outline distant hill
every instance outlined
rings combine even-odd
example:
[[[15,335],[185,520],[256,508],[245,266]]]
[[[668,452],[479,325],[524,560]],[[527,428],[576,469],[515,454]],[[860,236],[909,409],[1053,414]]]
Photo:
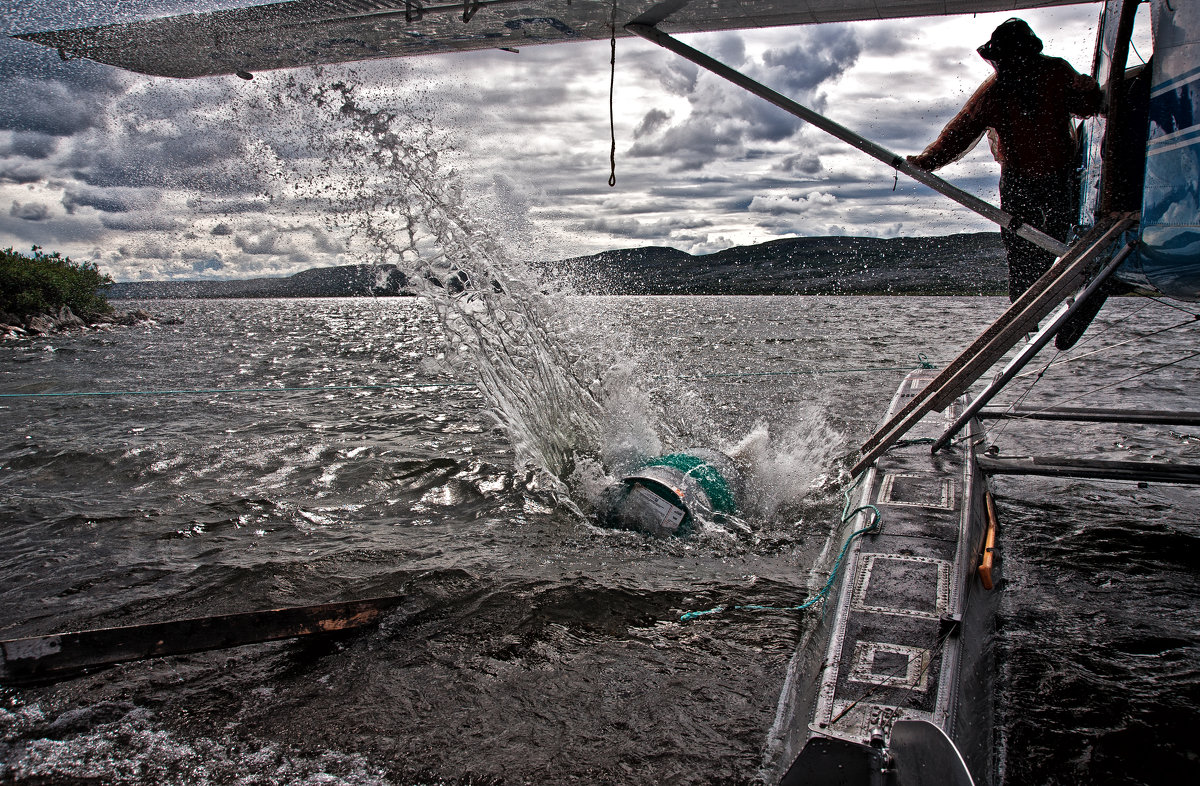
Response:
[[[902,294],[1005,294],[1008,269],[999,233],[979,233],[931,237],[886,238],[838,237],[789,238],[697,256],[672,248],[648,247],[617,250],[536,265],[542,276],[564,278],[583,294],[679,295]],[[118,299],[283,297],[392,296],[413,294],[408,276],[394,265],[351,265],[307,270],[288,277],[221,281],[162,281],[117,283],[110,288],[109,297]]]
[[[656,247],[620,250],[545,265],[547,273],[567,276],[579,291],[591,294],[722,294],[726,295],[815,294],[1003,294],[1007,293],[1007,270],[1004,248],[998,232],[928,237],[878,238],[852,237],[814,237],[783,239],[752,246],[737,247],[698,257],[675,249]]]
[[[353,265],[309,269],[287,277],[216,281],[212,280],[124,282],[113,284],[108,293],[109,298],[122,299],[326,297],[373,295],[378,296],[394,296],[413,295],[413,291],[407,289],[408,276],[393,264],[379,266]]]

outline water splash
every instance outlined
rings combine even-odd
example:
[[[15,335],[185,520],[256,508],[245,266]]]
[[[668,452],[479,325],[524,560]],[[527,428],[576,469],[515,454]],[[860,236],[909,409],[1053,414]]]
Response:
[[[192,225],[174,235],[173,246],[129,246],[98,260],[145,278],[225,278],[231,274],[284,275],[328,264],[368,264],[375,270],[363,278],[364,293],[397,270],[436,315],[445,341],[444,355],[419,364],[432,375],[477,382],[489,413],[509,437],[521,470],[533,469],[534,487],[548,488],[565,502],[589,497],[569,487],[580,460],[609,465],[634,448],[654,449],[663,430],[661,414],[637,388],[628,367],[634,354],[620,322],[602,310],[581,307],[566,283],[541,274],[535,262],[555,250],[541,247],[518,199],[498,183],[480,184],[471,169],[469,130],[454,125],[438,105],[439,85],[408,63],[389,62],[384,80],[381,66],[337,67],[260,74],[253,80],[207,80],[182,90],[169,81],[137,81],[114,100],[98,134],[124,152],[120,164],[127,181],[191,200]]]
[[[639,399],[628,373],[611,373],[626,346],[618,325],[593,311],[581,314],[562,283],[549,281],[509,252],[521,221],[506,217],[501,206],[492,206],[486,219],[468,208],[463,176],[446,163],[456,155],[454,138],[436,127],[432,113],[408,105],[401,112],[387,96],[365,95],[352,77],[330,82],[289,76],[264,104],[278,117],[302,112],[308,115],[289,136],[302,155],[288,155],[284,145],[268,149],[278,173],[275,197],[321,216],[328,231],[341,235],[355,256],[378,265],[397,265],[438,316],[447,344],[447,356],[456,373],[476,376],[492,417],[506,430],[521,463],[543,471],[555,484],[570,481],[580,460],[611,461],[609,445],[619,450],[630,433],[649,434],[648,443],[656,443],[650,407],[630,408],[629,401]]]
[[[587,512],[602,487],[643,459],[686,446],[721,447],[706,401],[694,384],[662,379],[663,363],[646,362],[616,312],[576,298],[565,281],[544,274],[538,263],[555,253],[533,241],[523,205],[506,205],[503,191],[473,181],[467,131],[439,120],[438,86],[425,77],[409,78],[406,65],[390,64],[396,76],[383,90],[377,73],[361,79],[353,67],[260,74],[251,84],[213,82],[202,95],[187,93],[195,111],[169,113],[179,134],[215,141],[204,149],[203,192],[191,235],[247,258],[272,260],[262,272],[286,273],[318,263],[367,263],[375,266],[374,282],[398,269],[436,316],[445,339],[445,364],[431,358],[419,365],[429,374],[476,381],[488,411],[515,448],[520,473],[576,511]],[[812,431],[819,418],[803,418],[797,430],[746,437],[755,509],[769,515],[807,491],[829,459],[816,446],[840,441],[836,435]],[[163,102],[170,103],[169,86],[153,82],[130,93],[110,124],[133,148],[168,134],[159,118]],[[239,145],[239,154],[221,158],[213,146]],[[294,254],[298,238],[308,238],[310,255]],[[224,273],[218,260],[208,259],[203,272]],[[647,388],[647,368],[656,370],[653,394]],[[186,261],[189,251],[183,247],[172,256]]]
[[[749,489],[748,498],[755,513],[765,518],[774,517],[779,510],[795,505],[829,484],[839,449],[846,443],[846,437],[829,425],[819,408],[814,405],[803,409],[796,420],[772,437],[768,424],[760,422],[738,442],[725,448],[725,452],[746,469]]]

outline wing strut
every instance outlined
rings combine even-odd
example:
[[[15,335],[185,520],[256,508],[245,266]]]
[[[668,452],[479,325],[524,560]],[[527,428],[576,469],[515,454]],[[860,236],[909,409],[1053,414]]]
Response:
[[[993,222],[1059,257],[1067,252],[1066,245],[985,201],[952,185],[936,175],[911,165],[905,158],[878,145],[818,113],[753,80],[730,67],[672,37],[653,26],[636,21],[625,26],[626,30],[671,51],[758,96],[789,113],[815,126],[966,207]]]

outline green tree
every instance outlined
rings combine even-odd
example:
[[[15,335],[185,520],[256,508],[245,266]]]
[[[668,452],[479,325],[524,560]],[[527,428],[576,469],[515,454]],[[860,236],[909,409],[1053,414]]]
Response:
[[[95,263],[77,263],[57,252],[45,253],[37,246],[33,246],[31,257],[14,251],[11,247],[0,252],[0,312],[7,312],[22,318],[41,313],[57,313],[64,305],[82,319],[89,320],[112,311],[104,292],[114,281],[106,274],[101,274]]]

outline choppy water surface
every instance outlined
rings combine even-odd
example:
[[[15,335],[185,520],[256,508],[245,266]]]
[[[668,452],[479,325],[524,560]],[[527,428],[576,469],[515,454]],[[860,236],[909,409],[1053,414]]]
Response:
[[[281,643],[125,665],[50,686],[4,690],[0,715],[0,783],[747,783],[778,766],[765,752],[784,672],[807,621],[793,614],[732,614],[681,624],[678,614],[732,600],[791,606],[806,599],[812,563],[840,510],[846,456],[871,431],[899,380],[921,353],[942,362],[1004,307],[997,299],[835,298],[600,298],[559,302],[556,317],[609,349],[602,380],[576,379],[586,394],[519,401],[548,389],[537,384],[498,403],[494,389],[515,386],[507,372],[447,362],[444,313],[416,300],[197,301],[151,304],[157,324],[0,346],[0,388],[7,392],[138,392],[131,394],[0,400],[0,635],[5,637],[395,594],[405,599],[378,628],[332,644]],[[1192,731],[1200,720],[1198,493],[1164,485],[995,479],[1005,557],[1000,639],[999,745],[1005,783],[1174,783],[1200,772]],[[739,450],[753,466],[753,493],[740,523],[706,526],[689,540],[662,540],[592,527],[587,507],[606,470],[636,454],[691,445]],[[1006,454],[1045,453],[1197,462],[1200,439],[1185,428],[1005,426],[993,436]],[[1162,334],[1051,369],[1024,403],[1048,406],[1194,351],[1195,329]],[[1087,396],[1070,405],[1194,409],[1195,360]],[[1093,340],[1074,356],[1187,318],[1157,304],[1124,321],[1143,301],[1119,300],[1107,306]],[[530,441],[521,428],[555,431],[549,442]]]

